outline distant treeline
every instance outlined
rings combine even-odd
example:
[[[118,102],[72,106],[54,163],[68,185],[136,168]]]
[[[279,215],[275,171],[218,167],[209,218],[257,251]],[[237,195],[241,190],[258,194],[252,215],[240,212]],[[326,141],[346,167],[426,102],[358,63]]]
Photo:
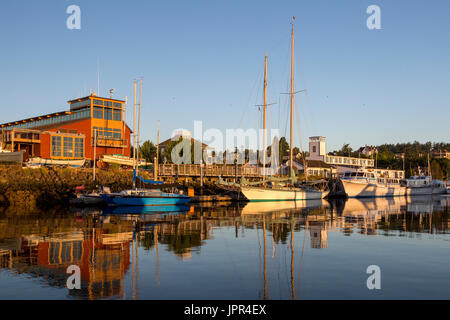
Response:
[[[406,176],[416,175],[420,173],[427,174],[428,166],[428,156],[430,161],[430,167],[433,178],[438,179],[450,179],[450,163],[449,159],[438,158],[435,154],[440,151],[450,151],[450,143],[441,142],[437,143],[428,142],[424,144],[416,141],[412,143],[382,144],[382,145],[369,147],[375,152],[369,156],[364,155],[358,150],[354,151],[348,144],[344,144],[340,150],[334,152],[334,154],[342,156],[348,156],[366,158],[371,158],[376,160],[376,166],[380,168],[385,168],[402,170],[405,169]]]

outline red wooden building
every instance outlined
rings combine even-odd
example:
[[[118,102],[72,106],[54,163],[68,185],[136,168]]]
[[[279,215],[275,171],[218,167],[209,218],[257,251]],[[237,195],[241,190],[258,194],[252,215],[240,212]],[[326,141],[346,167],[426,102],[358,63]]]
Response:
[[[94,151],[98,160],[103,154],[118,154],[130,157],[130,137],[131,131],[124,121],[124,101],[110,98],[99,97],[94,94],[89,96],[68,101],[70,106],[69,110],[1,124],[1,148],[10,151],[24,150],[26,158],[36,158],[57,161],[83,159],[94,160]]]

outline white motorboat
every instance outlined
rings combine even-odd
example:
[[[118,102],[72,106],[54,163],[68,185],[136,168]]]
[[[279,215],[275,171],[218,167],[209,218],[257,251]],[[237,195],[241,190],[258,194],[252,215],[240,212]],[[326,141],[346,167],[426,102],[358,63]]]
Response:
[[[439,180],[432,180],[432,176],[426,176],[420,175],[422,176],[413,176],[407,179],[402,180],[406,186],[406,194],[409,196],[420,195],[443,194],[447,193],[446,186],[444,182]]]
[[[349,198],[385,197],[400,196],[404,196],[406,193],[406,187],[402,185],[400,179],[381,177],[374,170],[366,169],[360,169],[353,172],[345,172],[341,180],[344,186],[345,192]]]

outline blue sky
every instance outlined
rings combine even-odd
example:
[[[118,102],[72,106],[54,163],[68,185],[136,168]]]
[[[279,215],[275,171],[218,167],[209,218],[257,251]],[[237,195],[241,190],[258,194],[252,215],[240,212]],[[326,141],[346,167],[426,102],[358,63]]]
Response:
[[[1,69],[0,84],[2,96],[0,106],[0,123],[67,109],[67,100],[89,93],[90,87],[97,91],[97,60],[100,65],[100,95],[105,96],[110,88],[115,88],[115,97],[133,99],[132,80],[144,76],[142,109],[141,136],[156,141],[156,121],[161,120],[161,139],[168,138],[173,130],[182,127],[192,130],[194,120],[203,120],[203,128],[241,128],[259,127],[261,116],[256,105],[262,102],[262,75],[265,52],[269,54],[269,102],[279,103],[269,108],[269,127],[279,127],[282,134],[286,132],[287,109],[286,96],[279,94],[288,90],[289,66],[290,17],[295,16],[295,66],[296,90],[308,88],[308,95],[300,94],[295,98],[297,108],[295,142],[307,147],[307,136],[326,135],[330,152],[349,142],[354,149],[362,145],[414,141],[450,142],[450,49],[448,17],[450,2],[446,0],[418,1],[345,0],[283,1],[2,1],[0,8]],[[71,3],[81,7],[81,30],[67,30],[66,25],[66,9]],[[381,30],[368,30],[366,26],[366,9],[371,3],[381,7]]]

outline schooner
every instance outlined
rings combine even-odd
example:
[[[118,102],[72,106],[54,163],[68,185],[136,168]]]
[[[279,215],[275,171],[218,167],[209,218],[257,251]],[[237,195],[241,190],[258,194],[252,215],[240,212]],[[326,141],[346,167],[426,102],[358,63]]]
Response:
[[[241,183],[240,190],[249,201],[294,201],[299,200],[322,199],[329,193],[319,191],[307,186],[296,187],[294,184],[296,180],[293,169],[293,114],[294,80],[294,26],[291,22],[292,27],[291,36],[291,65],[290,88],[290,157],[290,168],[289,172],[290,176],[287,185],[282,185],[272,182],[268,185],[265,178],[266,170],[265,166],[266,132],[266,119],[267,97],[267,54],[265,60],[264,85],[264,110],[263,133],[264,137],[263,156],[263,181],[258,183],[259,185],[249,183],[245,185]]]

